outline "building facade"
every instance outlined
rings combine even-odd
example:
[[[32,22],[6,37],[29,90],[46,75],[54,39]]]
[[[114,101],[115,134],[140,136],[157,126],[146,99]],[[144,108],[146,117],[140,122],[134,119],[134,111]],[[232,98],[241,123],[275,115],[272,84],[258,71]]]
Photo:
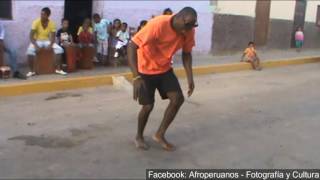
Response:
[[[236,51],[244,48],[249,41],[255,41],[258,46],[273,49],[282,49],[293,48],[294,34],[298,27],[302,27],[305,34],[305,43],[304,47],[309,48],[320,48],[320,34],[319,27],[320,23],[319,18],[319,9],[320,1],[302,0],[294,0],[290,1],[282,0],[258,0],[244,1],[230,0],[226,1],[220,0],[213,0],[211,4],[214,4],[214,20],[212,40],[212,52]]]

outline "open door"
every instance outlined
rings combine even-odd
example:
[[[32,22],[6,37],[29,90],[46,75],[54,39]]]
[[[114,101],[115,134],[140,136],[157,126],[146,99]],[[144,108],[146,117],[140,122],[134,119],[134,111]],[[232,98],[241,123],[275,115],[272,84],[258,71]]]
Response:
[[[65,4],[64,17],[68,19],[70,24],[70,30],[76,42],[76,40],[78,27],[82,25],[83,21],[86,18],[90,18],[91,20],[92,14],[92,4],[93,4],[92,0],[83,0],[79,1],[71,0],[65,0]]]
[[[261,46],[266,45],[268,38],[269,24],[270,16],[270,12],[271,0],[257,0],[256,3],[256,9],[255,28],[254,41],[256,45]]]
[[[291,41],[291,47],[294,48],[295,46],[295,32],[297,31],[298,27],[301,27],[303,29],[305,21],[306,8],[307,4],[307,0],[296,0],[296,4],[294,18],[293,28],[292,32]]]

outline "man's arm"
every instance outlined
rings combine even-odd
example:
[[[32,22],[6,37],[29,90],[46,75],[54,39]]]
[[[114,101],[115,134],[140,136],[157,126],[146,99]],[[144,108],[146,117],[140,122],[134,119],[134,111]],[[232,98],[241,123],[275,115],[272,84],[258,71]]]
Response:
[[[137,65],[137,51],[138,47],[135,43],[131,41],[128,45],[128,50],[127,48],[128,54],[128,63],[133,74],[133,77],[137,77],[139,75]]]
[[[29,36],[30,41],[34,46],[36,50],[40,48],[39,47],[36,42],[36,39],[34,38],[35,32],[35,30],[31,30]]]
[[[182,59],[184,68],[186,72],[188,83],[189,88],[188,93],[188,97],[190,97],[192,95],[194,88],[195,87],[193,78],[192,63],[192,56],[191,52],[189,53],[187,53],[183,52],[182,55]]]
[[[50,43],[49,47],[52,48],[55,42],[55,38],[56,34],[55,32],[51,32],[50,39]]]
[[[139,77],[137,62],[137,51],[138,47],[134,42],[130,42],[127,49],[128,53],[128,63],[133,74],[133,98],[134,100],[138,100],[138,99],[141,94],[140,95],[142,89],[145,88],[145,84],[140,75]]]

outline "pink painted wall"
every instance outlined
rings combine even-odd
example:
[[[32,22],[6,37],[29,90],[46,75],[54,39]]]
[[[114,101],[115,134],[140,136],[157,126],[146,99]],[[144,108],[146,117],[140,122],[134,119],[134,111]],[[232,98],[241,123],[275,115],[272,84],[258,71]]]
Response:
[[[207,53],[210,51],[211,43],[213,16],[209,7],[209,1],[146,1],[111,1],[93,0],[93,12],[100,13],[104,17],[111,20],[118,18],[126,22],[131,26],[136,27],[142,19],[146,19],[147,20],[151,18],[151,15],[157,15],[161,14],[163,9],[169,7],[175,12],[186,6],[194,7],[198,12],[198,18],[199,26],[196,32],[196,47],[194,50],[195,53]],[[58,29],[60,26],[60,21],[64,13],[64,0],[41,0],[43,1],[35,0],[13,0],[13,20],[7,20],[3,21],[6,29],[6,34],[5,43],[11,48],[15,48],[18,52],[18,62],[22,63],[27,61],[25,53],[29,43],[29,34],[32,22],[32,21],[40,16],[40,12],[43,7],[48,7],[52,10],[51,18],[56,24]]]

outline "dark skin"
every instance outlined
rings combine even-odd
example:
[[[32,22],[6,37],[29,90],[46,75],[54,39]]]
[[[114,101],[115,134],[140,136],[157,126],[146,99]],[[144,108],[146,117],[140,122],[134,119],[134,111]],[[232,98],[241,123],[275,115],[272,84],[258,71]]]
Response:
[[[159,128],[153,137],[153,140],[161,145],[165,150],[169,151],[173,151],[176,147],[167,141],[165,137],[165,133],[172,122],[184,101],[183,93],[175,92],[168,92],[167,95],[170,102],[166,110],[161,124]],[[138,116],[138,128],[136,137],[135,142],[136,146],[140,149],[145,150],[149,149],[149,145],[145,142],[143,134],[146,125],[150,114],[155,104],[150,104],[148,105],[143,105],[141,110]],[[187,26],[184,24],[191,24],[196,21],[196,17],[190,16],[184,16],[174,15],[171,24],[173,29],[179,34],[183,34],[189,31],[194,27]],[[182,59],[188,82],[188,98],[192,95],[195,87],[193,78],[192,65],[192,53],[183,53]],[[130,42],[128,46],[128,59],[129,65],[134,77],[139,77],[139,74],[137,66],[137,51],[139,47],[133,42]],[[133,90],[134,88],[133,97],[134,100],[138,100],[141,95],[139,90],[146,87],[143,78],[136,78],[133,82]]]
[[[49,21],[49,15],[48,15],[43,11],[41,11],[41,23],[43,28],[45,29],[48,27]],[[36,50],[36,52],[38,52],[40,48],[37,44],[34,35],[36,34],[35,30],[31,30],[29,36],[29,38],[31,42],[34,46]],[[34,70],[35,65],[34,56],[30,56],[29,54],[28,59],[30,68],[33,73],[35,69]],[[55,32],[52,32],[50,35],[50,45],[46,48],[49,49],[53,49],[53,46],[55,42]],[[56,69],[59,70],[60,70],[60,62],[61,58],[58,54],[58,56],[56,56]]]

